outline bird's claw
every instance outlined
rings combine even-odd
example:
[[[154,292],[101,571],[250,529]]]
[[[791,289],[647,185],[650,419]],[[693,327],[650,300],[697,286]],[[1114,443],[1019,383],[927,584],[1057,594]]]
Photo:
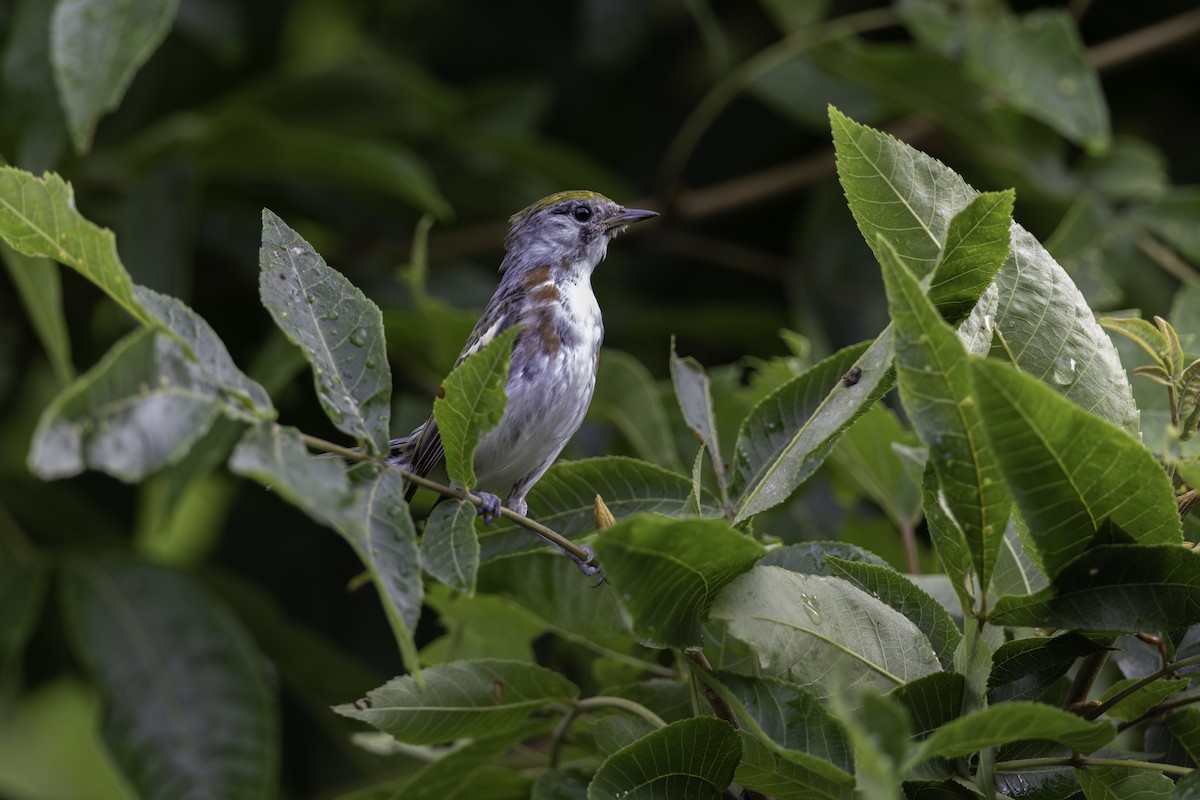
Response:
[[[596,588],[605,582],[605,577],[602,567],[596,563],[596,557],[594,551],[590,546],[585,544],[580,546],[587,558],[582,559],[574,554],[568,552],[567,554],[585,576],[592,576],[599,575],[599,578],[592,588]]]
[[[500,515],[502,502],[499,497],[495,494],[484,492],[477,492],[481,502],[478,508],[478,514],[483,517],[484,524],[489,526],[493,524]]]

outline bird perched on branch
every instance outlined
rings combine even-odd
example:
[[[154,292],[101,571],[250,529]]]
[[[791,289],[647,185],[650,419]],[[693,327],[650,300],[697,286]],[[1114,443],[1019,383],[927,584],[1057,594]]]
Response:
[[[484,501],[480,511],[488,525],[500,514],[500,492],[506,496],[505,506],[519,514],[527,513],[526,495],[554,461],[581,424],[593,396],[598,358],[604,332],[601,312],[591,287],[591,273],[606,256],[609,242],[630,224],[656,216],[657,212],[625,208],[593,191],[566,191],[541,199],[511,218],[499,284],[456,362],[460,364],[513,324],[523,326],[513,345],[506,387],[507,405],[500,423],[482,439],[475,453],[476,491]],[[392,441],[393,462],[420,476],[445,479],[444,452],[435,420],[432,416],[409,436]],[[410,500],[417,487],[411,483],[406,494]]]

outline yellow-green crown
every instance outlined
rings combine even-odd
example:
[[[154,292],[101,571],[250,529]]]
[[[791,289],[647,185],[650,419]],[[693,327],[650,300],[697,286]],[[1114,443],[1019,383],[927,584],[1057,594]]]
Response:
[[[543,198],[535,202],[526,208],[510,217],[510,225],[515,225],[527,219],[533,215],[549,207],[565,202],[576,200],[597,200],[612,203],[608,198],[596,192],[587,190],[569,190],[556,193]]]

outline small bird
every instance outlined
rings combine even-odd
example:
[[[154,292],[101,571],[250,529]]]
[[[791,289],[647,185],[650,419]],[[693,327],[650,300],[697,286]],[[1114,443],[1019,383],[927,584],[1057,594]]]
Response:
[[[512,325],[523,325],[513,345],[506,387],[507,407],[498,425],[481,440],[475,454],[476,492],[484,499],[479,511],[490,525],[500,513],[499,493],[506,494],[505,506],[519,514],[527,514],[526,495],[556,459],[582,422],[593,395],[604,328],[600,309],[591,287],[591,273],[606,256],[609,242],[630,224],[657,216],[657,212],[625,208],[593,191],[564,191],[542,199],[511,217],[498,286],[456,362],[456,367]],[[445,480],[444,450],[433,416],[407,436],[392,441],[392,462],[422,477]],[[417,487],[410,483],[406,496],[410,501]]]

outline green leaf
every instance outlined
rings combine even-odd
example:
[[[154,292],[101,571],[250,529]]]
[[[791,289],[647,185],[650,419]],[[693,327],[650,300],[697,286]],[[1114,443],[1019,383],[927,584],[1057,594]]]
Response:
[[[711,684],[718,694],[731,703],[746,728],[784,750],[805,753],[828,762],[847,772],[853,772],[853,756],[849,740],[837,721],[821,704],[815,696],[799,685],[774,677],[755,677],[726,673],[713,673],[711,677]]]
[[[978,402],[993,450],[1049,574],[1053,577],[1066,563],[1086,549],[1103,522],[1115,525],[1140,544],[1180,543],[1183,536],[1170,482],[1152,455],[1135,438],[1070,403],[1032,377],[999,362],[975,361],[972,365]]]
[[[917,740],[923,739],[962,714],[965,689],[965,677],[957,672],[936,672],[912,681],[891,691],[887,696],[896,701],[907,711],[913,736]]]
[[[606,800],[615,797],[643,800],[666,797],[695,798],[719,798],[731,781],[741,756],[741,743],[737,732],[726,723],[712,717],[697,717],[676,722],[644,737],[609,757],[596,772],[588,791],[588,800]]]
[[[1094,153],[1103,152],[1111,143],[1111,131],[1107,107],[1097,74],[1090,65],[1074,19],[1065,10],[1043,10],[1020,17],[1004,15],[970,27],[965,62],[969,74],[1000,96],[1010,105],[1047,124],[1067,138]]]
[[[913,622],[929,641],[943,668],[952,669],[954,653],[962,636],[946,609],[930,595],[892,568],[859,562],[844,561],[834,556],[826,556],[833,576],[845,579],[897,611]]]
[[[1109,708],[1106,714],[1124,722],[1136,719],[1172,695],[1186,688],[1190,682],[1188,679],[1161,679],[1141,688]],[[1139,680],[1134,678],[1126,678],[1114,682],[1098,699],[1103,703]]]
[[[988,707],[948,723],[925,740],[908,759],[909,768],[933,757],[955,758],[972,754],[984,748],[1034,739],[1053,741],[1085,755],[1112,741],[1116,732],[1115,726],[1108,721],[1089,722],[1074,714],[1043,704],[1024,702],[1014,702]]]
[[[73,382],[44,409],[35,431],[28,459],[30,470],[43,479],[70,477],[88,468],[102,471],[127,482],[135,482],[181,458],[210,428],[223,407],[215,387],[198,374],[179,343],[152,329],[140,329],[121,340],[93,367]]]
[[[970,615],[974,606],[975,576],[971,552],[962,529],[947,507],[933,463],[927,463],[922,490],[923,507],[931,543],[959,601],[965,618]]]
[[[1127,376],[1112,343],[1095,320],[1078,290],[1041,244],[1020,225],[1012,225],[1009,258],[995,278],[999,307],[979,321],[984,328],[1000,332],[1021,369],[1051,384],[1073,402],[1135,434],[1139,422]],[[945,243],[951,220],[979,194],[945,165],[887,135],[858,124],[831,108],[830,113],[840,178],[852,212],[868,245],[875,250],[878,236],[889,242],[912,273],[921,279],[935,268]]]
[[[71,356],[71,347],[62,300],[61,272],[50,259],[26,256],[0,243],[0,257],[5,263],[14,286],[20,296],[21,302],[41,342],[59,383],[65,385],[76,376]]]
[[[141,798],[174,798],[190,793],[234,799],[272,797],[278,792],[278,710],[263,658],[233,615],[186,575],[113,554],[94,558],[72,556],[62,575],[60,599],[65,612],[70,640],[105,697],[107,710],[103,732],[110,751]]]
[[[350,543],[371,575],[407,667],[415,673],[419,664],[414,636],[421,612],[423,589],[421,577],[421,563],[415,528],[404,497],[405,483],[397,470],[385,469],[380,471],[359,487],[360,504],[357,514],[339,522],[337,529]]]
[[[1102,327],[1109,331],[1123,335],[1137,344],[1165,369],[1172,362],[1172,350],[1163,331],[1147,320],[1135,317],[1104,317],[1099,320]]]
[[[1200,709],[1194,708],[1185,708],[1170,714],[1163,720],[1167,729],[1190,759],[1196,762],[1200,762]]]
[[[388,454],[391,380],[383,335],[381,314],[377,306],[338,272],[330,268],[309,244],[271,211],[263,209],[259,285],[262,302],[286,336],[300,346],[312,366],[317,395],[327,416],[339,430],[355,438],[369,453]]]
[[[687,501],[693,484],[684,476],[645,462],[625,457],[604,457],[575,461],[561,461],[554,464],[530,491],[527,497],[530,516],[565,536],[578,537],[595,531],[594,502],[597,495],[601,496],[618,521],[640,513],[674,516],[694,516],[694,507]],[[503,520],[481,533],[482,558],[485,563],[498,557],[541,547],[542,541],[525,530]],[[703,516],[714,516],[720,513],[708,494],[701,498]]]
[[[890,385],[891,336],[886,331],[874,343],[851,346],[832,355],[764,398],[744,420],[738,434],[729,489],[735,500],[736,521],[741,522],[786,500],[823,462],[842,431],[880,397]],[[859,369],[858,377],[848,385],[844,378],[853,366]]]
[[[830,764],[807,753],[788,751],[771,747],[747,731],[740,731],[743,750],[742,760],[737,767],[734,779],[745,787],[780,800],[850,800],[854,795],[855,778]]]
[[[532,641],[546,632],[546,626],[503,597],[480,593],[470,596],[451,590],[444,585],[435,583],[430,586],[426,600],[429,607],[436,611],[438,624],[446,633],[421,648],[421,661],[426,664],[438,664],[469,659],[498,658],[535,663]]]
[[[589,416],[608,420],[631,445],[638,458],[676,472],[681,471],[682,467],[664,407],[662,396],[651,374],[641,362],[627,353],[613,350],[605,350],[601,353],[596,381],[596,391],[588,411]]]
[[[587,800],[588,777],[575,770],[557,768],[544,770],[537,776],[528,800]]]
[[[997,596],[1008,594],[1017,595],[1031,594],[1045,587],[1049,582],[1045,574],[1032,558],[1038,554],[1033,544],[1025,545],[1024,541],[1031,541],[1027,529],[1015,516],[1010,519],[1001,547],[1000,555],[990,589]]]
[[[1103,646],[1075,632],[1069,632],[1052,638],[1038,637],[1013,640],[1000,645],[993,654],[991,672],[988,679],[988,699],[991,704],[1019,700],[1037,700],[1045,690],[1066,673],[1077,659],[1103,651]]]
[[[319,522],[336,528],[361,522],[362,518],[357,497],[348,479],[345,465],[338,460],[314,456],[308,453],[297,430],[270,423],[262,423],[248,428],[230,456],[229,469],[236,474],[256,480]]]
[[[453,589],[469,594],[474,592],[479,563],[480,548],[474,525],[477,509],[473,504],[465,501],[449,501],[440,503],[434,507],[427,520],[421,543],[421,560],[427,573]]]
[[[111,231],[88,222],[76,209],[73,188],[58,175],[48,173],[40,179],[27,172],[9,167],[0,167],[0,235],[13,249],[27,256],[50,258],[74,269],[94,284],[139,321],[149,324],[150,316],[134,296],[132,281],[117,253],[115,239]]]
[[[895,334],[895,362],[901,399],[914,426],[929,450],[929,462],[935,469],[941,491],[940,500],[961,528],[982,586],[989,585],[1008,517],[1011,503],[992,448],[988,446],[978,405],[971,398],[972,386],[969,357],[954,331],[947,325],[889,243],[882,239],[876,246],[884,277]]]
[[[447,471],[451,480],[460,487],[470,488],[475,486],[474,455],[477,445],[500,421],[504,413],[507,396],[505,390],[513,344],[521,329],[521,325],[515,325],[497,334],[458,364],[446,378],[434,404],[433,413],[444,448]]]
[[[146,63],[170,30],[178,8],[178,0],[60,0],[56,4],[50,31],[51,57],[55,81],[76,152],[83,153],[89,149],[96,123],[104,113],[116,109],[138,69]]]
[[[565,703],[577,698],[578,688],[557,673],[532,664],[494,659],[438,664],[424,671],[426,686],[419,688],[412,676],[397,677],[352,704],[339,705],[333,709],[341,715],[362,720],[408,744],[435,744],[462,738],[497,735],[516,728],[532,713],[552,703]]]
[[[633,621],[635,635],[648,646],[697,649],[702,646],[701,625],[715,596],[728,583],[751,566],[763,553],[761,546],[718,520],[678,520],[640,514],[606,530],[595,542],[597,557]]]
[[[865,685],[888,690],[939,669],[935,652],[919,629],[903,615],[839,578],[797,574],[778,567],[760,566],[737,578],[718,597],[711,610],[712,617],[727,621],[730,633],[756,648],[763,673],[781,677],[803,686],[824,699],[837,691]]]
[[[847,729],[854,744],[856,765],[856,796],[862,800],[898,800],[901,774],[899,767],[912,739],[906,709],[893,697],[879,694],[871,688],[862,687],[853,696],[855,705],[851,705],[843,692],[832,697],[835,711]]]
[[[844,561],[865,563],[884,567],[888,566],[887,562],[875,554],[858,546],[839,541],[815,541],[784,546],[770,551],[757,562],[761,566],[778,566],[794,572],[817,575],[833,575],[833,569],[828,560],[828,556],[834,556]]]
[[[677,400],[685,423],[708,453],[719,483],[724,486],[727,480],[725,467],[719,440],[710,382],[702,365],[693,357],[681,358],[676,354],[673,339],[669,367]]]
[[[14,665],[20,665],[25,645],[37,626],[42,610],[48,582],[48,570],[35,561],[8,560],[0,548],[0,685],[9,686],[10,670]]]
[[[895,412],[881,404],[875,404],[843,433],[830,456],[830,463],[840,478],[854,486],[879,506],[895,525],[914,524],[921,519],[920,489],[913,481],[892,444],[914,445],[918,443],[917,436],[902,426]]]
[[[1104,766],[1090,765],[1085,767],[1077,767],[1075,771],[1086,800],[1128,800],[1135,798],[1139,800],[1170,800],[1175,785],[1172,779],[1161,773],[1140,767]]]
[[[1012,189],[1002,192],[986,192],[978,195],[950,219],[942,249],[930,280],[928,298],[947,321],[954,326],[969,315],[1008,258],[1014,196]]]
[[[1092,631],[1131,631],[1168,630],[1200,622],[1200,554],[1176,545],[1115,545],[1096,545],[1064,567],[1049,587],[1026,597],[1005,596],[998,600],[989,618],[993,623],[1010,626],[1043,626]]]

